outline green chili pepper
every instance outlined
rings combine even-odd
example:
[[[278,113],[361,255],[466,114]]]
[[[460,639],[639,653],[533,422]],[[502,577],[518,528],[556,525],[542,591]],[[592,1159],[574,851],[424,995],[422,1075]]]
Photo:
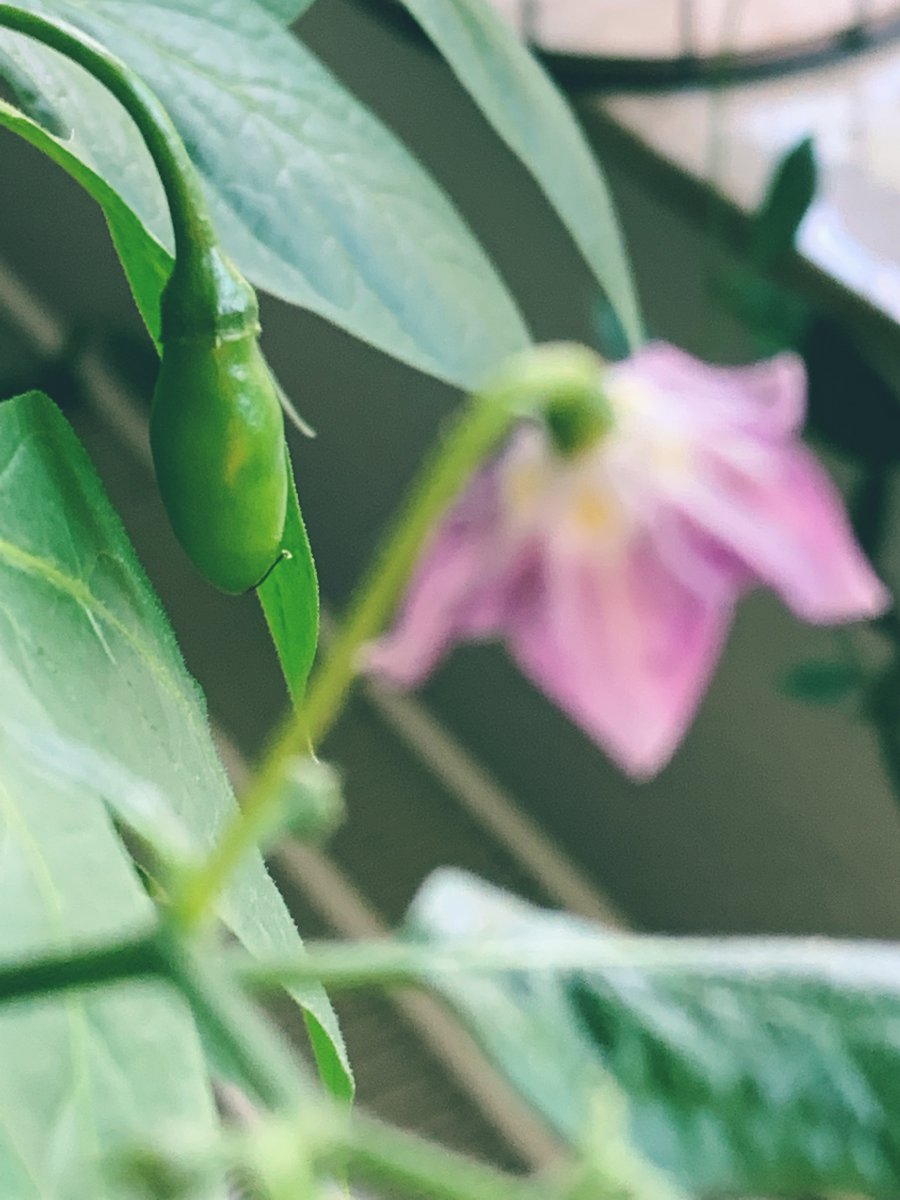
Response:
[[[260,583],[279,559],[287,509],[289,483],[280,396],[258,346],[258,306],[253,289],[221,251],[194,167],[170,117],[153,92],[118,59],[75,26],[0,2],[0,26],[30,36],[77,62],[103,83],[131,114],[157,166],[168,201],[175,242],[175,265],[162,297],[162,360],[151,416],[151,443],[161,492],[175,532],[190,557],[211,582],[230,592],[243,592]]]
[[[215,247],[197,260],[179,258],[162,298],[162,358],[151,414],[151,443],[159,486],[173,529],[188,555],[212,583],[228,592],[243,592],[259,584],[278,560],[285,521],[289,487],[284,445],[284,425],[278,390],[258,345],[258,309],[253,289]]]

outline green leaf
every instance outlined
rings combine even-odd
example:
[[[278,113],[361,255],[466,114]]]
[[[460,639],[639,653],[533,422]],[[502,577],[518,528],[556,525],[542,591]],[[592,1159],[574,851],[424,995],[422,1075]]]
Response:
[[[75,1200],[112,1194],[103,1181],[104,1157],[118,1149],[179,1130],[183,1136],[211,1134],[216,1122],[202,1051],[189,1012],[172,992],[158,984],[131,984],[0,1010],[0,1194],[20,1200]],[[12,707],[36,726],[46,717],[26,675],[20,674],[0,648],[0,837],[2,841],[0,959],[16,959],[122,934],[152,916],[152,906],[124,853],[102,803],[90,786],[72,786],[64,773],[35,764],[8,735],[3,722]]]
[[[286,26],[291,24],[312,6],[314,0],[259,0],[260,6],[270,13],[274,17]]]
[[[859,666],[840,659],[819,659],[800,662],[790,667],[783,676],[780,683],[780,690],[786,695],[810,705],[825,707],[836,705],[856,693],[865,680]]]
[[[633,350],[644,340],[643,326],[629,262],[607,183],[568,105],[536,60],[487,0],[401,0],[413,17],[417,20],[496,132],[529,170],[567,228],[615,310]]]
[[[633,1137],[638,1148],[692,1194],[838,1194],[896,1195],[900,1173],[900,1131],[896,1119],[900,1062],[900,949],[897,945],[781,939],[686,939],[612,934],[583,920],[535,909],[459,871],[442,871],[431,878],[415,901],[410,918],[412,932],[447,949],[483,938],[501,946],[507,959],[520,949],[519,970],[435,971],[431,982],[471,1021],[479,1038],[507,1075],[562,1134],[577,1145],[591,1121],[592,1099],[609,1074],[630,1098]]]
[[[296,484],[288,455],[288,467],[291,484],[283,544],[290,556],[278,564],[257,590],[292,700],[296,705],[301,702],[317,649],[319,624],[319,595],[315,566],[297,495]]]
[[[818,181],[817,165],[813,140],[808,137],[801,140],[782,157],[774,170],[765,196],[751,223],[750,256],[757,267],[766,268],[775,264],[793,249],[799,227],[815,197]]]
[[[52,432],[42,418],[50,402],[34,395],[0,407],[0,508],[0,576],[4,601],[0,615],[0,912],[0,959],[8,961],[120,936],[152,920],[153,908],[111,824],[91,773],[68,771],[64,748],[55,744],[53,757],[35,755],[20,731],[35,739],[53,734],[56,691],[65,688],[76,707],[89,711],[95,685],[87,660],[105,660],[113,647],[76,597],[47,590],[46,582],[25,567],[27,553],[8,515],[18,508],[17,526],[30,525],[32,547],[66,537],[67,525],[56,511],[33,508],[67,467],[36,448],[33,439]],[[102,1159],[117,1149],[179,1129],[183,1134],[212,1135],[216,1121],[205,1063],[189,1012],[175,994],[161,984],[143,983],[0,1008],[0,1194],[19,1200],[73,1200],[111,1195]],[[69,659],[82,662],[75,678],[63,682],[50,624],[81,633]]]
[[[812,312],[808,303],[802,298],[784,287],[756,268],[738,264],[729,264],[722,269],[713,280],[715,298],[724,302],[752,333],[754,338],[754,352],[761,356],[772,356],[786,349],[795,349],[805,336],[812,320]]]
[[[213,12],[205,0],[28,0],[21,7],[70,22],[95,37],[147,81],[170,111],[205,182],[215,223],[229,252],[254,283],[277,296],[311,310],[405,362],[466,388],[475,388],[501,359],[528,344],[528,334],[506,288],[447,198],[399,142],[295,38],[252,0],[218,0]],[[159,244],[168,245],[170,230],[162,190],[149,157],[126,113],[86,73],[42,46],[18,35],[1,33],[0,47],[73,131],[64,148],[106,182]]]
[[[23,679],[32,695],[29,711],[41,715],[37,730],[107,759],[114,767],[148,784],[170,806],[173,825],[186,830],[196,854],[207,850],[237,807],[212,743],[201,693],[186,671],[169,625],[86,456],[64,419],[46,397],[34,393],[0,405],[0,590],[0,650],[3,656],[0,713],[10,692],[5,679]],[[221,916],[251,953],[298,952],[300,937],[259,855],[244,862],[222,902]],[[341,1095],[349,1094],[351,1079],[339,1030],[323,990],[313,986],[293,993],[303,1006],[324,1075]],[[22,705],[12,701],[7,715],[22,722]],[[125,823],[135,823],[127,804],[116,811]]]
[[[69,173],[99,204],[104,213],[139,309],[152,336],[158,341],[160,320],[159,313],[160,296],[171,267],[172,257],[151,235],[132,210],[109,185],[62,141],[49,133],[31,117],[0,100],[0,123],[40,150]]]

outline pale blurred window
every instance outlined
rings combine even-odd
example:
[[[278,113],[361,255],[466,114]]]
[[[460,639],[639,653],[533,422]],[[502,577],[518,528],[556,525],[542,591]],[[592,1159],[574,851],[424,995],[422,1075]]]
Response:
[[[548,51],[612,58],[671,59],[689,55],[703,58],[729,53],[741,55],[782,54],[804,47],[851,38],[860,29],[876,36],[881,29],[900,18],[899,0],[769,0],[490,0],[500,12],[531,41]]]

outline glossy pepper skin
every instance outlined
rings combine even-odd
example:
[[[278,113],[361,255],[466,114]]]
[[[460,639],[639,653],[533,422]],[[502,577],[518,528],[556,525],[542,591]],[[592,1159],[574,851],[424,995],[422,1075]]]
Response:
[[[288,483],[282,410],[273,379],[259,348],[255,296],[240,277],[231,292],[222,290],[231,303],[220,308],[217,328],[191,326],[191,317],[204,309],[185,309],[185,292],[192,282],[174,275],[164,296],[162,354],[150,422],[151,446],[160,490],[174,531],[186,552],[209,581],[226,592],[241,593],[258,585],[278,560],[287,509]],[[226,264],[226,285],[232,285],[230,264]]]

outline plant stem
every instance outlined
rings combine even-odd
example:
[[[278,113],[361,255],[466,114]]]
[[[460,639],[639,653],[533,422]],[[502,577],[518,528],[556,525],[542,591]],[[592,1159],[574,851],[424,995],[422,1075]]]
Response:
[[[420,551],[433,527],[479,464],[487,457],[512,424],[512,414],[500,405],[479,400],[467,408],[442,437],[438,449],[424,467],[393,524],[392,532],[363,580],[320,668],[314,673],[303,709],[304,734],[316,746],[330,729],[341,710],[358,668],[357,657],[362,646],[381,632],[411,574]],[[298,751],[296,736],[291,734],[292,721],[286,730],[289,754]]]
[[[201,259],[204,252],[216,246],[217,241],[195,171],[182,140],[166,110],[151,89],[121,61],[88,35],[65,21],[41,16],[0,2],[0,26],[25,35],[50,47],[81,66],[102,83],[120,102],[134,121],[154,161],[167,197],[174,233],[176,257],[182,261]]]
[[[233,972],[217,963],[187,952],[166,925],[128,939],[66,953],[57,953],[0,965],[0,1005],[75,989],[97,987],[129,979],[152,976],[167,980],[181,992],[191,1007],[209,1049],[211,1059],[252,1089],[257,1098],[268,1107],[287,1107],[307,1094],[301,1067],[254,1006],[243,997]]]
[[[419,473],[392,524],[390,532],[352,600],[348,612],[319,669],[314,673],[305,701],[283,722],[242,800],[242,813],[230,824],[208,859],[186,882],[175,904],[176,919],[187,929],[199,924],[237,863],[271,826],[271,815],[280,798],[287,770],[292,759],[309,754],[329,730],[341,711],[358,669],[360,649],[382,631],[411,575],[422,547],[439,519],[475,471],[506,434],[517,417],[532,415],[579,398],[593,406],[599,397],[602,362],[594,352],[576,345],[556,344],[531,349],[509,361],[490,386],[478,395],[453,419]]]
[[[265,1107],[275,1109],[287,1109],[311,1095],[302,1067],[287,1045],[270,1026],[266,1018],[245,998],[232,977],[214,964],[188,952],[170,930],[163,946],[166,973],[190,1005],[211,1061],[221,1069],[223,1074],[246,1086]]]
[[[432,526],[476,466],[506,431],[513,417],[508,411],[485,403],[477,403],[464,411],[441,444],[441,449],[424,471],[394,526],[394,530],[361,590],[323,665],[315,676],[305,702],[289,717],[278,732],[261,767],[242,799],[242,812],[227,829],[207,860],[186,883],[176,902],[178,920],[187,928],[196,927],[212,904],[224,882],[245,855],[270,828],[272,809],[276,807],[288,764],[297,756],[306,756],[335,719],[353,681],[359,647],[379,633],[413,567],[417,554]]]
[[[269,1109],[297,1113],[302,1137],[312,1135],[311,1160],[313,1167],[345,1169],[368,1181],[384,1182],[443,1200],[538,1200],[543,1193],[526,1181],[520,1181],[403,1132],[341,1108],[305,1085],[305,1080],[288,1047],[228,978],[211,964],[182,951],[177,941],[171,942],[170,975],[190,1003],[213,1062],[226,1066]]]
[[[376,1185],[389,1185],[391,1195],[395,1188],[416,1196],[427,1195],[439,1200],[535,1200],[555,1194],[535,1182],[508,1175],[412,1135],[382,1124],[372,1119],[357,1115],[351,1123],[344,1143],[339,1150],[339,1160],[351,1176]]]
[[[60,991],[104,985],[124,979],[165,974],[167,970],[165,959],[160,953],[156,931],[126,940],[72,952],[64,952],[0,965],[0,1004],[56,993]]]
[[[248,961],[243,953],[231,960],[233,971],[247,987],[267,991],[316,982],[332,990],[373,987],[412,986],[433,983],[437,977],[469,973],[493,975],[508,972],[599,970],[632,962],[634,944],[618,935],[614,946],[559,945],[556,939],[523,945],[501,940],[486,941],[476,938],[447,946],[415,943],[385,938],[361,942],[307,943],[302,953],[289,958]],[[644,958],[653,957],[648,946]]]
[[[306,944],[303,953],[289,958],[248,961],[243,953],[234,968],[247,987],[265,991],[317,982],[328,988],[344,989],[414,985],[422,982],[428,970],[427,959],[433,952],[429,949],[385,938],[368,942]]]

